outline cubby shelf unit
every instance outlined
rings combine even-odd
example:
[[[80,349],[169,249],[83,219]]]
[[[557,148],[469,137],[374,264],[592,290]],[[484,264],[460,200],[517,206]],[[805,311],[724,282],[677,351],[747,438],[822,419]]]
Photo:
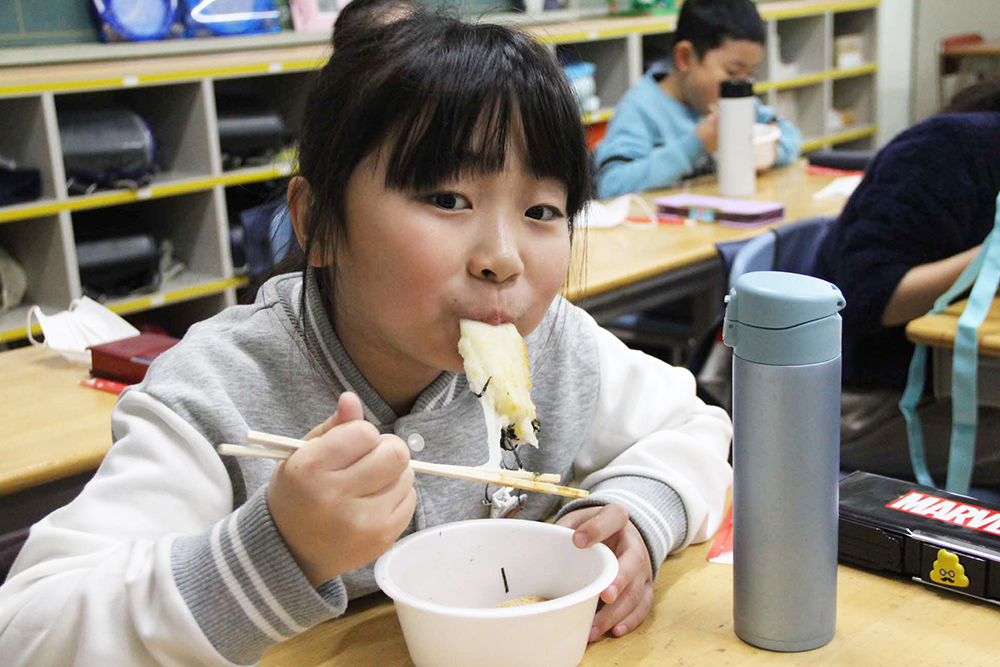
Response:
[[[218,134],[217,95],[252,91],[274,104],[290,128],[297,127],[312,79],[330,55],[327,41],[291,45],[277,38],[273,49],[258,37],[251,49],[210,52],[133,57],[2,67],[0,75],[0,155],[42,171],[42,194],[38,201],[0,207],[0,243],[25,267],[30,284],[21,307],[0,315],[0,343],[25,338],[29,306],[39,304],[46,314],[63,310],[83,293],[77,262],[75,229],[101,217],[133,209],[152,219],[168,220],[187,209],[199,212],[184,224],[164,224],[158,231],[173,242],[189,270],[151,294],[111,300],[107,305],[122,315],[161,309],[188,324],[236,302],[236,290],[247,282],[232,263],[226,188],[288,177],[294,165],[285,157],[260,166],[223,170]],[[758,4],[768,27],[766,53],[755,90],[763,101],[792,117],[803,130],[805,151],[836,145],[870,146],[875,136],[876,26],[879,0],[790,0]],[[135,190],[105,190],[78,197],[67,192],[58,123],[61,110],[123,103],[145,116],[157,137],[165,164],[149,185]],[[521,27],[552,49],[569,49],[597,66],[596,81],[602,108],[581,116],[592,131],[609,120],[621,96],[644,74],[643,52],[669,52],[676,16],[608,17]],[[864,46],[860,62],[838,69],[833,40],[851,34],[861,35]],[[115,44],[114,54],[128,53]]]

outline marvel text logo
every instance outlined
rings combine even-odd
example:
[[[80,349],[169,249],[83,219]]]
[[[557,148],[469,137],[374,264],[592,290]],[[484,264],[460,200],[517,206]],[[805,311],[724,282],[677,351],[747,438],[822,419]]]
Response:
[[[914,490],[886,505],[889,508],[996,535],[1000,535],[1000,512],[920,493]]]

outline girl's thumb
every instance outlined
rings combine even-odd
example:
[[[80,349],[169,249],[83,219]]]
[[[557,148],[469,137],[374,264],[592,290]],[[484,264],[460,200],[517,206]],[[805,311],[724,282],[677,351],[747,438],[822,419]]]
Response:
[[[364,419],[363,408],[360,400],[357,395],[351,392],[345,392],[338,398],[338,406],[336,412],[321,424],[312,429],[305,437],[305,441],[321,436],[336,426],[352,421]]]
[[[354,392],[345,392],[338,398],[338,408],[331,419],[331,428],[338,425],[352,421],[364,419],[363,408],[359,398]]]

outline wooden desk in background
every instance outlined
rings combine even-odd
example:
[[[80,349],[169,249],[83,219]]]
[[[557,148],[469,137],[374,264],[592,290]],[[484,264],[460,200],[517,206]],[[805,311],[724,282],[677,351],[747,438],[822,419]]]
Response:
[[[996,663],[995,629],[1000,618],[1000,610],[994,605],[935,590],[900,577],[888,577],[844,566],[838,567],[838,619],[836,637],[826,646],[810,652],[781,654],[756,648],[742,642],[733,631],[733,566],[706,562],[709,543],[693,546],[666,561],[656,581],[653,611],[636,631],[620,639],[606,639],[589,646],[581,663],[582,667],[660,667],[680,664],[687,667],[827,665],[913,667],[952,665],[982,667]],[[377,594],[355,602],[344,617],[319,625],[295,638],[272,648],[264,657],[261,667],[412,667],[392,603],[383,595]],[[518,641],[516,637],[497,637],[496,642]]]
[[[0,497],[35,486],[95,469],[111,445],[109,414],[116,396],[76,384],[88,374],[86,368],[66,362],[51,350],[23,349],[0,353],[0,372],[4,435],[0,443]],[[721,275],[714,255],[716,242],[755,236],[768,227],[740,228],[701,223],[695,225],[661,224],[651,230],[622,227],[586,231],[586,268],[570,272],[577,277],[565,294],[591,311],[600,320],[711,289],[721,290]],[[814,201],[812,195],[833,180],[831,176],[808,174],[804,159],[770,172],[759,177],[757,199],[785,202],[787,221],[823,214],[837,214],[845,201]],[[682,191],[715,195],[717,188],[714,177],[700,178],[679,189],[644,194],[649,201],[668,193]],[[720,292],[712,307],[716,313],[722,298]],[[582,229],[577,248],[584,247]]]
[[[989,40],[977,43],[972,43],[955,46],[948,46],[941,54],[942,56],[966,59],[981,59],[985,60],[996,59],[1000,59],[1000,40]]]
[[[913,342],[924,344],[931,348],[934,395],[939,398],[949,397],[951,393],[953,354],[954,343],[959,318],[964,311],[967,301],[961,300],[951,305],[941,313],[922,316],[909,322],[906,327],[907,338]],[[979,359],[977,377],[978,399],[979,405],[1000,408],[1000,300],[995,299],[987,316],[978,331]]]
[[[582,305],[602,324],[622,314],[641,310],[696,294],[706,296],[711,312],[708,322],[713,320],[722,302],[723,279],[714,246],[721,242],[751,238],[772,227],[810,217],[839,214],[847,200],[814,200],[813,195],[834,180],[834,176],[808,173],[805,158],[790,165],[774,169],[759,176],[757,180],[757,193],[752,199],[780,202],[786,206],[783,221],[760,227],[733,227],[710,223],[698,223],[693,225],[661,224],[651,229],[637,229],[621,226],[609,229],[581,230],[574,249],[586,252],[586,264],[581,272],[579,258],[570,273],[570,287],[563,292],[569,299]],[[641,194],[655,209],[654,200],[658,197],[679,192],[706,195],[718,195],[717,180],[713,175],[688,181],[681,187]]]

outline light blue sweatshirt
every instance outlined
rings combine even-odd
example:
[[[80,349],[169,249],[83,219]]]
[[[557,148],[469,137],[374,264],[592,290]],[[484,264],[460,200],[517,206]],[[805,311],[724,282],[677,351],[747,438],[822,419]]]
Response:
[[[616,108],[605,137],[597,146],[595,156],[598,173],[598,197],[604,199],[632,192],[670,187],[685,177],[714,170],[714,164],[694,130],[702,116],[687,105],[676,100],[661,89],[657,82],[666,74],[661,70],[652,70],[628,91]],[[801,134],[795,126],[757,101],[756,122],[765,123],[776,121],[781,131],[777,149],[776,165],[788,164],[799,156],[801,148]]]

